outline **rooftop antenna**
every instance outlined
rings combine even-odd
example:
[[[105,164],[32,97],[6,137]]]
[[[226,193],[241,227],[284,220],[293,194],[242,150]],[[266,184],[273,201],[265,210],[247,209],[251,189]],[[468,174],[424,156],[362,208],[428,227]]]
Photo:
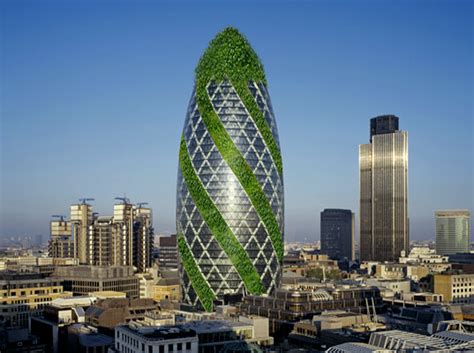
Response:
[[[80,204],[87,204],[88,201],[95,201],[95,199],[93,198],[81,198],[78,200],[82,203]]]
[[[137,202],[139,203],[135,203],[137,204],[138,208],[142,208],[143,205],[148,205],[148,202]]]
[[[122,201],[123,204],[130,204],[130,202],[129,198],[125,197],[115,197],[115,200],[119,200]]]
[[[63,215],[52,215],[51,217],[55,218],[59,218],[60,220],[61,221],[65,221],[63,220],[67,217]]]

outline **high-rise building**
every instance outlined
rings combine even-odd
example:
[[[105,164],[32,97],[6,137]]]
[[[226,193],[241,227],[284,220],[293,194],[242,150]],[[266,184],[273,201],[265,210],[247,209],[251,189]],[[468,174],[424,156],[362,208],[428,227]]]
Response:
[[[283,233],[284,229],[283,208],[283,175],[278,133],[262,64],[246,39],[235,28],[227,28],[214,38],[203,55],[196,69],[195,87],[189,105],[180,146],[177,192],[177,223],[178,245],[181,262],[181,276],[185,302],[211,311],[214,299],[221,299],[227,294],[271,294],[280,283],[283,254]]]
[[[146,208],[139,205],[135,210],[133,228],[133,243],[132,264],[136,267],[138,272],[145,272],[147,268],[150,268],[152,263],[152,255],[154,239],[154,232],[152,222],[152,212],[151,208]]]
[[[70,206],[70,219],[72,231],[72,236],[74,240],[74,243],[76,258],[78,258],[80,264],[85,264],[89,263],[90,259],[88,255],[89,243],[89,228],[92,222],[92,206],[84,200],[82,203],[73,205]]]
[[[465,253],[469,252],[470,246],[470,210],[440,210],[435,212],[436,226],[436,253],[442,255],[450,255],[458,253]]]
[[[169,236],[160,236],[158,239],[158,263],[160,269],[177,269],[179,260],[178,261],[177,238],[176,234]]]
[[[368,261],[392,261],[398,259],[402,251],[409,252],[409,232],[407,198],[408,182],[408,137],[407,132],[398,130],[398,117],[391,115],[384,115],[371,119],[370,129],[371,143],[359,145],[360,187],[360,246],[361,260]]]
[[[89,259],[88,264],[96,266],[108,266],[113,264],[122,265],[121,258],[122,248],[117,235],[118,233],[117,228],[113,222],[113,217],[101,217],[95,216],[89,232],[89,241],[90,247],[88,251]]]
[[[49,256],[55,258],[75,258],[74,249],[74,240],[72,236],[71,223],[62,218],[59,220],[55,220],[51,221],[50,225],[51,237],[48,248]]]
[[[141,206],[143,204],[133,205],[128,199],[122,198],[124,202],[114,205],[114,215],[104,217],[92,212],[92,206],[85,203],[71,206],[70,220],[55,220],[51,222],[51,237],[49,252],[51,257],[68,257],[77,258],[80,264],[98,266],[134,266],[138,272],[146,272],[147,268],[151,267],[154,233],[152,223],[152,209]]]
[[[355,256],[355,217],[351,210],[343,209],[326,209],[321,212],[320,217],[321,252],[328,255],[331,259],[340,260],[346,259],[349,260],[354,260]]]

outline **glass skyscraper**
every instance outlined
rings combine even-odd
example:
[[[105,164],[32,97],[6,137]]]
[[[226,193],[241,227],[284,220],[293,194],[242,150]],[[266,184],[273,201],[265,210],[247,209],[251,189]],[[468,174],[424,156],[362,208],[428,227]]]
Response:
[[[328,255],[331,259],[341,260],[345,259],[350,260],[354,260],[355,254],[355,250],[354,246],[355,240],[355,226],[354,215],[351,210],[343,209],[325,209],[320,215],[320,226],[321,252]]]
[[[436,226],[436,253],[442,255],[450,255],[458,253],[467,253],[470,249],[470,214],[469,210],[440,210],[435,212]]]
[[[371,119],[370,129],[371,143],[359,145],[360,187],[360,252],[361,260],[388,261],[398,260],[402,250],[409,252],[409,233],[407,200],[408,178],[408,137],[407,132],[398,130],[398,117],[391,115],[384,115]]]
[[[277,129],[262,64],[248,42],[236,29],[227,28],[214,38],[203,55],[196,69],[195,85],[188,108],[180,145],[177,191],[177,229],[180,258],[180,272],[185,302],[211,311],[214,300],[221,299],[227,294],[271,294],[280,283],[283,254],[284,208],[282,163]]]

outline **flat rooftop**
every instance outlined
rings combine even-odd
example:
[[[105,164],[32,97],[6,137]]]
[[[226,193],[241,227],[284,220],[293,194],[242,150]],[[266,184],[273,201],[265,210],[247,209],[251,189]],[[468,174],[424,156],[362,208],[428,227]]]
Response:
[[[166,340],[180,338],[197,337],[196,332],[190,329],[179,326],[144,326],[135,328],[128,326],[120,326],[120,328],[129,332],[135,335],[145,338],[149,340]]]
[[[201,333],[216,332],[224,332],[231,331],[237,328],[246,328],[244,327],[252,328],[253,325],[241,322],[228,321],[222,320],[204,320],[200,321],[192,321],[185,323],[181,325],[182,328],[189,329],[193,330],[199,334]]]

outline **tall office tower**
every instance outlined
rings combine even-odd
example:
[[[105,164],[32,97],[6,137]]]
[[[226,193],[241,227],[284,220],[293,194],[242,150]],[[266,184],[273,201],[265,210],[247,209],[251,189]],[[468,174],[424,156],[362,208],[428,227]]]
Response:
[[[442,255],[450,255],[458,253],[467,253],[470,249],[470,210],[440,210],[435,212],[436,224],[436,253]]]
[[[321,248],[321,252],[336,260],[341,260],[346,259],[351,260],[355,260],[355,217],[351,210],[343,209],[325,209],[320,215],[320,226]]]
[[[105,217],[92,212],[92,206],[84,202],[71,207],[70,221],[51,221],[51,230],[50,253],[52,257],[59,257],[66,252],[66,245],[68,245],[67,251],[71,252],[71,257],[79,259],[80,264],[99,266],[134,266],[140,272],[144,272],[151,266],[153,246],[153,239],[152,212],[151,208],[142,207],[143,204],[135,205],[125,198],[121,198],[123,202],[114,206],[114,215]]]
[[[121,247],[121,251],[122,257],[121,263],[126,266],[132,266],[133,252],[133,229],[134,209],[134,205],[129,202],[128,199],[124,198],[122,203],[114,205],[114,223],[119,229]]]
[[[408,138],[407,131],[398,131],[398,117],[391,115],[384,115],[371,119],[370,130],[370,143],[359,145],[360,187],[360,244],[361,260],[388,261],[397,260],[403,250],[408,254],[409,246],[409,232],[407,202],[408,175]]]
[[[158,263],[160,269],[177,269],[179,261],[178,256],[177,242],[177,238],[176,234],[169,236],[162,236],[158,238]]]
[[[76,254],[75,258],[78,258],[80,264],[85,264],[89,263],[89,249],[90,245],[89,242],[90,226],[92,222],[92,206],[84,201],[82,203],[73,205],[70,206],[70,218],[72,234],[74,241],[74,246]]]
[[[135,209],[135,214],[133,230],[133,257],[132,264],[136,267],[138,272],[145,272],[147,268],[151,267],[154,236],[154,231],[152,225],[152,209],[143,207],[140,206]]]
[[[235,28],[227,28],[214,38],[203,55],[195,71],[196,75],[195,85],[189,105],[180,146],[177,191],[177,223],[178,245],[182,267],[180,272],[185,302],[212,311],[214,299],[221,299],[227,294],[271,294],[280,283],[283,254],[283,173],[277,129],[262,64],[246,39]]]
[[[67,221],[62,218],[59,220],[54,220],[50,222],[50,231],[51,237],[48,245],[48,249],[49,257],[58,258],[75,258],[74,247],[74,241],[72,235],[70,222]]]
[[[121,265],[121,263],[116,263],[114,256],[114,244],[115,229],[113,222],[113,217],[101,217],[95,216],[92,224],[90,227],[89,252],[89,265],[100,266]],[[119,256],[117,260],[121,260]]]

